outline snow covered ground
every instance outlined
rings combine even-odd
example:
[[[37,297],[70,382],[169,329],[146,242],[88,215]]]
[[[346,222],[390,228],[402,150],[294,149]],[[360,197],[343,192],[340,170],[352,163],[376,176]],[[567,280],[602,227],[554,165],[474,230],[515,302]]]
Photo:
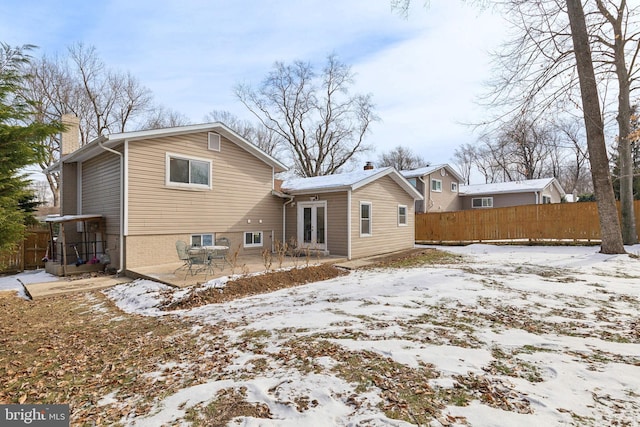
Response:
[[[20,297],[27,298],[23,286],[20,282],[24,284],[41,283],[60,280],[59,278],[42,270],[30,270],[14,275],[4,276],[0,276],[0,291],[16,291]]]
[[[464,263],[404,269],[359,270],[339,278],[230,302],[171,312],[161,311],[157,305],[172,291],[178,296],[184,293],[150,281],[138,281],[104,291],[123,311],[148,316],[176,315],[210,325],[222,325],[234,361],[225,370],[224,379],[188,387],[159,401],[151,413],[122,421],[125,425],[156,426],[182,422],[189,408],[212,401],[219,390],[245,387],[248,401],[268,406],[272,419],[244,417],[233,421],[231,425],[254,426],[403,426],[412,424],[387,417],[379,405],[384,391],[378,383],[361,391],[336,370],[348,352],[369,351],[414,370],[430,366],[438,374],[428,382],[442,396],[462,388],[470,398],[463,407],[449,402],[433,425],[512,426],[602,425],[640,425],[640,260],[626,255],[599,255],[599,247],[570,247],[497,246],[477,245],[441,248],[465,256]],[[292,339],[303,339],[328,341],[340,351],[296,353],[299,364],[283,357]],[[627,247],[630,254],[640,254],[640,246]],[[166,368],[158,366],[158,376]]]

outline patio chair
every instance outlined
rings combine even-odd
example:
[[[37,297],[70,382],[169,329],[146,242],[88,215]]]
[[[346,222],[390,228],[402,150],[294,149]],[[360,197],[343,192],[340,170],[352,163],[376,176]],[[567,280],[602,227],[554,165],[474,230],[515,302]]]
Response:
[[[198,274],[204,270],[205,272],[205,282],[209,273],[213,274],[213,265],[208,251],[203,248],[199,247],[193,247],[188,251],[189,257],[189,270],[192,276]]]
[[[222,270],[224,270],[224,265],[230,265],[227,258],[229,251],[230,246],[230,242],[228,238],[223,237],[215,240],[215,246],[226,247],[226,249],[216,249],[211,253],[209,257],[212,262]]]
[[[176,243],[176,250],[179,258],[183,263],[183,265],[177,268],[174,272],[175,273],[181,270],[191,270],[189,251],[189,245],[185,242],[179,239]]]

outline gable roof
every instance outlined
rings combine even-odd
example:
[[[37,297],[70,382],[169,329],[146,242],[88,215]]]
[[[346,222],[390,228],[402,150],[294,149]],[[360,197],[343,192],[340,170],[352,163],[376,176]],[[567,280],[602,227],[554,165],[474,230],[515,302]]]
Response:
[[[450,173],[460,182],[464,182],[463,177],[452,167],[448,164],[440,164],[438,165],[433,165],[411,170],[404,170],[400,172],[404,177],[408,179],[420,177],[432,174],[437,171],[444,168]]]
[[[497,183],[466,185],[460,185],[459,190],[459,194],[463,196],[485,195],[492,194],[535,192],[542,191],[551,185],[555,186],[562,196],[566,195],[564,191],[557,180],[556,178],[547,178]]]
[[[420,194],[397,170],[391,167],[376,169],[362,170],[346,173],[304,178],[295,178],[284,181],[282,185],[282,190],[289,194],[295,195],[315,192],[319,193],[351,190],[355,190],[385,176],[389,176],[402,188],[415,199],[420,199],[424,198]]]
[[[113,148],[126,141],[138,141],[152,138],[165,137],[201,132],[213,132],[218,133],[256,157],[274,168],[276,173],[285,171],[288,169],[285,165],[250,142],[222,123],[220,122],[147,130],[119,133],[102,136],[95,139],[73,152],[65,156],[60,160],[63,162],[71,162],[84,161],[96,156],[104,151],[102,147]]]

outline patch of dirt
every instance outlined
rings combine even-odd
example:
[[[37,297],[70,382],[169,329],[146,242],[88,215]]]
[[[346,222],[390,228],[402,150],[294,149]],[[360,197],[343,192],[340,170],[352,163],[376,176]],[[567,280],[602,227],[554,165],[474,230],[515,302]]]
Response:
[[[221,303],[244,297],[278,290],[330,279],[347,274],[345,270],[338,268],[331,264],[326,263],[320,265],[290,269],[285,271],[277,271],[261,274],[241,277],[227,282],[224,288],[205,288],[195,287],[189,293],[179,300],[175,300],[164,302],[162,309],[167,310],[187,309],[214,303]],[[430,248],[423,248],[399,252],[374,258],[372,264],[363,268],[401,268],[421,266],[427,264],[460,263],[463,257],[439,250]]]
[[[463,262],[463,256],[432,248],[418,248],[405,251],[398,252],[373,258],[373,264],[366,267],[366,269],[377,268],[402,268],[415,267],[433,264],[441,265],[442,264],[451,264]]]
[[[321,281],[348,274],[347,272],[330,264],[323,264],[319,265],[282,271],[278,271],[255,275],[241,277],[227,282],[224,288],[204,288],[194,287],[185,297],[177,301],[166,302],[163,306],[164,310],[186,309],[214,303],[221,303],[244,297],[302,285],[308,283]]]

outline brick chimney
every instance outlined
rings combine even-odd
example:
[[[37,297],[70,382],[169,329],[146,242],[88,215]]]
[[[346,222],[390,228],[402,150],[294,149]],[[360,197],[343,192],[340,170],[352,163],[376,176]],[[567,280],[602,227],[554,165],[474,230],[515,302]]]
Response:
[[[367,161],[364,167],[364,170],[370,170],[374,169],[373,163],[371,161]]]
[[[79,118],[73,114],[63,114],[61,119],[62,124],[67,128],[61,133],[61,143],[60,147],[61,153],[61,157],[76,151],[80,146]]]

